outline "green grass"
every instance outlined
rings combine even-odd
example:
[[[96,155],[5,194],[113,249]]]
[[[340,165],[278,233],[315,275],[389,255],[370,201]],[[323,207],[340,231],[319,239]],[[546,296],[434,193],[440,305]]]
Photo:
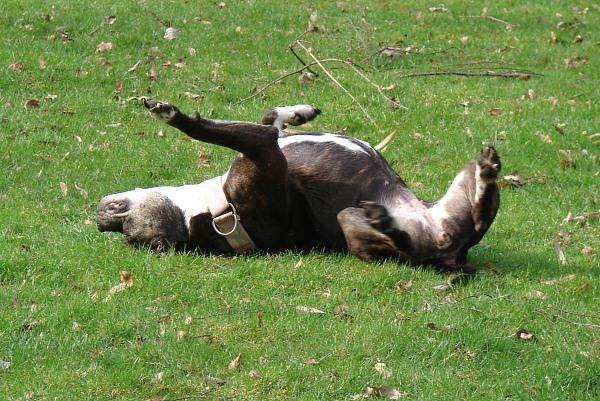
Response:
[[[390,385],[409,400],[552,399],[579,400],[600,398],[599,258],[580,254],[585,245],[600,252],[598,218],[584,224],[564,223],[571,240],[561,245],[569,264],[559,263],[553,243],[564,217],[599,211],[599,149],[590,138],[600,128],[598,46],[599,7],[593,1],[549,1],[534,5],[510,0],[494,3],[487,14],[502,21],[480,18],[483,7],[459,0],[448,5],[449,12],[429,12],[430,5],[415,1],[299,2],[226,1],[223,9],[210,2],[57,2],[10,1],[3,3],[0,61],[0,394],[6,400],[128,400],[200,398],[254,400],[349,400],[369,386]],[[506,175],[516,169],[528,184],[503,189],[500,214],[481,245],[474,248],[469,257],[485,274],[441,294],[432,289],[446,278],[428,268],[411,268],[390,263],[365,264],[350,256],[320,252],[228,257],[172,253],[157,255],[124,246],[120,235],[99,233],[93,223],[96,203],[103,195],[141,187],[192,183],[224,172],[234,154],[228,150],[193,142],[152,120],[138,103],[123,100],[144,95],[171,101],[185,111],[215,112],[213,117],[256,121],[269,106],[297,103],[311,103],[324,110],[312,128],[328,132],[347,127],[349,134],[376,144],[398,127],[398,134],[384,155],[421,197],[432,199],[442,195],[461,165],[478,154],[483,142],[492,142],[501,154]],[[299,36],[318,58],[350,59],[365,69],[367,76],[383,88],[409,110],[392,108],[368,82],[338,62],[325,65],[376,121],[376,128],[357,105],[317,67],[318,78],[304,86],[295,75],[267,89],[264,96],[233,105],[281,76],[302,67],[287,47]],[[454,76],[402,77],[417,72],[496,70],[503,66],[535,72],[530,79]],[[373,58],[381,47],[394,44],[420,50],[391,59]],[[105,299],[111,288],[120,283],[119,271],[131,271],[134,285]],[[170,42],[162,38],[167,23],[179,29],[182,36]],[[319,30],[302,35],[315,11]],[[532,333],[536,340],[521,340],[515,335],[520,328]],[[229,371],[228,364],[241,352],[241,367]],[[101,41],[114,43],[111,51],[95,52]],[[40,109],[26,110],[26,100],[40,99]],[[373,367],[382,361],[391,374],[386,378]],[[302,312],[298,305],[321,309],[325,314]],[[209,155],[208,167],[198,162],[198,154]],[[533,89],[537,97],[515,102]],[[96,29],[111,14],[117,21]],[[573,163],[561,167],[568,151]],[[197,100],[185,96],[186,91],[202,96]],[[502,109],[500,116],[489,115],[492,108]],[[297,54],[309,61],[307,54],[296,47]],[[129,73],[138,59],[145,62]],[[20,61],[21,69],[8,69]]]

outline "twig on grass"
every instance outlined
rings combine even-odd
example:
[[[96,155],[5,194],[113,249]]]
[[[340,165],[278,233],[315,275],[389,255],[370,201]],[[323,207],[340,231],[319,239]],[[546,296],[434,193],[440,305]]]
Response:
[[[211,395],[209,394],[213,391],[211,390],[207,390],[207,391],[200,393],[190,395],[171,398],[161,398],[161,401],[178,401],[183,400],[203,398],[218,399],[233,399],[238,397],[236,396],[223,396]]]
[[[451,75],[464,76],[478,76],[497,77],[512,78],[529,79],[533,75],[537,74],[529,72],[526,73],[517,71],[502,73],[491,71],[478,72],[456,71],[434,71],[432,72],[421,72],[405,74],[399,76],[399,78],[403,78],[425,76]]]
[[[595,315],[583,314],[570,311],[549,306],[547,308],[561,313],[552,313],[545,310],[539,309],[533,309],[536,313],[547,316],[551,321],[558,319],[570,324],[594,328],[600,328],[600,324],[594,324],[590,323],[571,320],[561,314],[568,314],[583,317],[593,318],[600,319],[600,315]]]
[[[488,15],[482,15],[478,16],[466,16],[463,18],[471,18],[486,19],[504,24],[509,29],[514,27],[518,27],[520,25],[516,24],[513,24],[502,20]]]

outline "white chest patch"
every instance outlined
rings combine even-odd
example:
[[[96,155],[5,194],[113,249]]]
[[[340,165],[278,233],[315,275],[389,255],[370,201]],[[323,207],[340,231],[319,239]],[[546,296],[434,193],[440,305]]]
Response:
[[[189,228],[191,218],[199,214],[209,212],[205,196],[202,189],[201,184],[196,184],[192,185],[186,185],[175,187],[156,187],[147,190],[157,192],[169,198],[182,212],[184,216],[186,227]]]

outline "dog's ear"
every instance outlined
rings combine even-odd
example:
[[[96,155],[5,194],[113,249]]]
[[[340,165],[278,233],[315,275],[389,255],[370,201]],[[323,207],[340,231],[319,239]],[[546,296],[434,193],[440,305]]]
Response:
[[[376,229],[370,224],[364,208],[346,208],[336,215],[345,237],[349,251],[358,258],[367,261],[372,261],[379,259],[391,258],[396,259],[401,258],[402,252],[401,253],[391,238]]]

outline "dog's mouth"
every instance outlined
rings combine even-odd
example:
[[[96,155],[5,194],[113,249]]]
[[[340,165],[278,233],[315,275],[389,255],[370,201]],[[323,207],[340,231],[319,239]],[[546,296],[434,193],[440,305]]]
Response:
[[[96,214],[97,226],[100,231],[108,231],[123,232],[123,222],[129,210],[129,202],[127,199],[117,198],[110,196],[106,196],[98,203]]]

